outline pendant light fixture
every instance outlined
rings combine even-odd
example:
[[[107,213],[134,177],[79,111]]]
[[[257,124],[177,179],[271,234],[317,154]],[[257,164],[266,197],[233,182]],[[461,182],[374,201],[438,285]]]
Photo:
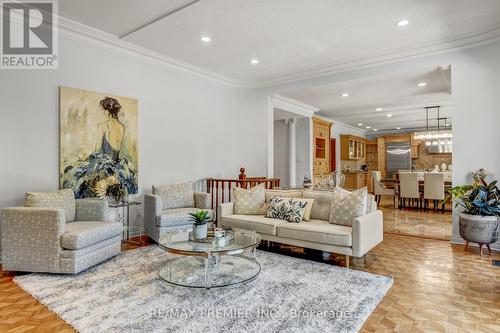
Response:
[[[452,145],[452,134],[451,130],[447,130],[446,127],[448,126],[446,117],[440,117],[440,106],[431,106],[425,107],[426,117],[426,130],[421,132],[414,133],[414,138],[418,140],[424,140],[426,146],[448,145]],[[429,130],[429,110],[437,110],[437,130]],[[442,126],[441,128],[441,123],[444,119],[444,130]]]

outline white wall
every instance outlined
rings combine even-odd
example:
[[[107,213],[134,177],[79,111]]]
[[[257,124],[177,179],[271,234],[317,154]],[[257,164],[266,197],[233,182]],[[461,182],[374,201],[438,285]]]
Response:
[[[440,65],[445,66],[452,64],[452,79],[453,129],[454,143],[453,166],[453,184],[462,184],[470,181],[469,172],[482,167],[492,173],[492,178],[500,179],[500,153],[498,149],[500,142],[500,92],[500,41],[495,41],[490,44],[433,55],[427,56],[337,73],[320,77],[293,82],[260,89],[259,109],[265,110],[267,98],[274,93],[282,93],[287,91],[329,83],[348,81],[367,77],[406,71],[411,68],[425,70]],[[457,215],[455,211],[452,242],[461,242],[458,232]],[[496,243],[494,247],[500,250],[500,243]]]
[[[0,208],[22,204],[25,191],[50,191],[58,188],[59,133],[58,112],[58,86],[62,85],[135,98],[139,99],[139,185],[142,192],[150,192],[151,185],[195,180],[212,176],[237,177],[241,166],[245,167],[249,176],[265,175],[267,171],[266,113],[257,109],[255,90],[245,90],[228,87],[197,75],[131,55],[113,51],[70,39],[60,38],[59,70],[0,70]]]
[[[280,120],[275,120],[274,123],[274,177],[280,178],[280,182],[281,186],[286,187],[289,185],[289,136],[288,125],[286,124],[284,118]]]
[[[311,138],[312,135],[311,130],[311,118],[296,118],[296,182],[296,186],[300,186],[303,184],[304,176],[307,175],[311,179],[312,175],[311,164],[311,155],[312,151]]]

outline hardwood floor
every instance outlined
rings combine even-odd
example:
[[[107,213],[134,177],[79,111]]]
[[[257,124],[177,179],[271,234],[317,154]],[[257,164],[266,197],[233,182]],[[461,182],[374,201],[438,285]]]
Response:
[[[392,198],[386,197],[381,200],[379,207],[384,212],[384,232],[426,237],[446,240],[450,240],[452,232],[452,218],[451,211],[440,212],[440,211],[435,212],[431,210],[426,211],[422,209],[418,210],[414,208],[394,209]]]
[[[465,252],[462,246],[452,246],[446,241],[390,234],[386,234],[383,243],[366,255],[364,260],[356,259],[351,261],[351,268],[394,277],[394,285],[366,322],[361,331],[368,332],[500,332],[500,267],[492,267],[492,259],[500,259],[499,253],[480,257],[477,248],[470,248]],[[73,332],[72,328],[11,281],[14,274],[0,270],[0,332]],[[343,256],[327,255],[311,251],[305,254],[303,249],[275,244],[269,248],[262,246],[263,250],[278,252],[343,266]],[[136,245],[124,245],[124,249],[133,249]],[[149,245],[151,241],[147,240],[142,245]]]

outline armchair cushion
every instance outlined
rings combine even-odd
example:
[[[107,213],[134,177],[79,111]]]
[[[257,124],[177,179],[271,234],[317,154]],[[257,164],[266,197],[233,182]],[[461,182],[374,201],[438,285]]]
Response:
[[[76,210],[75,221],[109,221],[109,205],[107,200],[97,199],[94,198],[90,199],[76,199]]]
[[[188,183],[174,184],[167,185],[153,186],[153,194],[159,195],[161,197],[163,210],[168,209],[180,208],[191,207],[195,207],[195,203],[194,194],[192,183]]]
[[[186,208],[178,208],[166,210],[163,211],[157,223],[157,227],[167,227],[183,225],[192,224],[191,217],[187,214],[195,212],[200,210],[199,208],[190,207]],[[203,209],[208,212],[209,216],[213,219],[214,215],[213,210],[209,209]]]
[[[123,228],[122,223],[113,222],[91,221],[84,222],[77,222],[66,224],[66,232],[61,237],[61,245],[64,249],[75,250],[84,248],[116,236],[121,235]]]
[[[211,200],[210,193],[200,192],[194,192],[195,206],[197,208],[205,209],[209,209],[211,205]]]
[[[63,209],[65,213],[65,222],[71,222],[75,220],[75,207],[76,205],[73,190],[69,189],[60,190],[51,192],[27,192],[25,195],[26,206],[29,207],[52,208],[55,209]]]

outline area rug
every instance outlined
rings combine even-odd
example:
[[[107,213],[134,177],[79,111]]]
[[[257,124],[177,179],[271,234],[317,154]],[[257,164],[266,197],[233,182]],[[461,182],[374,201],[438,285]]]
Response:
[[[257,251],[257,259],[263,268],[260,274],[254,281],[228,288],[194,289],[171,285],[158,278],[158,269],[164,265],[168,255],[155,245],[125,252],[110,260],[77,275],[32,274],[14,277],[15,282],[81,333],[96,332],[264,332],[357,332],[392,285],[392,278],[262,251]]]

